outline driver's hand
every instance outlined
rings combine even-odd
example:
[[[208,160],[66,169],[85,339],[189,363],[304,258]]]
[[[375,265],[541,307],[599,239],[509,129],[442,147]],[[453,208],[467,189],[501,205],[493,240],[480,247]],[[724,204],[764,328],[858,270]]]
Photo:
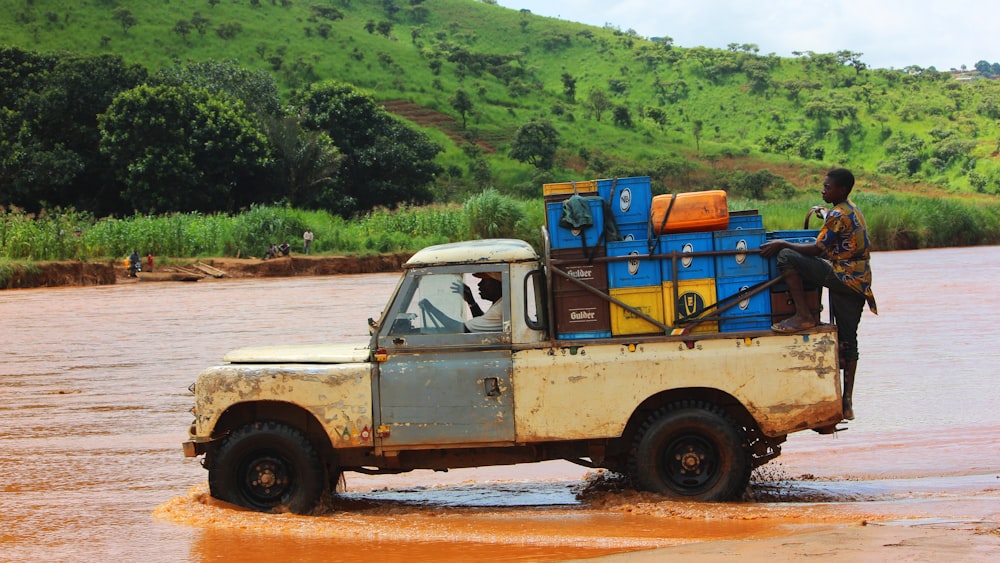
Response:
[[[828,212],[827,208],[818,204],[817,206],[812,207],[811,211],[813,212],[815,216],[820,217],[818,218],[826,219]]]
[[[457,294],[461,294],[466,301],[473,299],[471,288],[463,283],[457,281],[452,283],[452,291]]]

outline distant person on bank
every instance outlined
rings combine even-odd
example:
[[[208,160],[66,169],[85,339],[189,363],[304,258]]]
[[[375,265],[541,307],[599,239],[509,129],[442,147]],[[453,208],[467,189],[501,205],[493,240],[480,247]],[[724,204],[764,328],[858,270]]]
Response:
[[[871,287],[870,242],[865,221],[861,211],[848,199],[855,182],[854,175],[848,170],[839,168],[829,171],[823,183],[822,198],[834,207],[829,210],[821,206],[814,209],[825,221],[815,243],[793,243],[786,240],[776,239],[761,245],[761,254],[765,257],[777,256],[777,263],[794,301],[795,311],[793,316],[771,326],[774,331],[790,333],[814,327],[819,321],[808,307],[803,282],[829,288],[831,309],[838,329],[842,367],[844,375],[843,404],[844,417],[850,421],[854,418],[852,397],[858,357],[857,331],[865,302],[873,314],[877,314],[877,307]]]
[[[311,229],[307,229],[303,235],[303,243],[304,247],[303,254],[309,254],[310,252],[311,245],[314,239],[314,235]]]

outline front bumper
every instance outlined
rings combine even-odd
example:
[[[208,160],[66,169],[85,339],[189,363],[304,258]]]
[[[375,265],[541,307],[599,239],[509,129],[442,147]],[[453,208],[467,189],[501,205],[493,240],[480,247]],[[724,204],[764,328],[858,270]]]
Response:
[[[203,441],[190,440],[182,443],[182,449],[185,457],[195,457],[207,452],[209,442]]]

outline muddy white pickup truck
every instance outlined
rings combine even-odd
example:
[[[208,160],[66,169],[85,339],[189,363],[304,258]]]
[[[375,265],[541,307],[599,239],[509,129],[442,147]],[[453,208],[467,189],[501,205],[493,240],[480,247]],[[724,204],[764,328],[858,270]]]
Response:
[[[186,457],[204,456],[212,496],[252,509],[309,512],[324,492],[333,490],[343,472],[381,474],[532,462],[560,459],[626,474],[637,488],[676,497],[708,501],[738,498],[747,486],[752,469],[778,456],[788,433],[812,429],[829,433],[842,419],[836,328],[825,324],[792,335],[761,331],[697,333],[665,321],[661,334],[564,339],[557,335],[552,288],[554,279],[574,277],[520,240],[501,239],[445,244],[424,249],[410,258],[380,321],[369,320],[372,335],[367,343],[244,348],[227,354],[223,364],[203,371],[193,386],[195,419],[183,448]],[[499,282],[495,305],[468,302],[470,291],[485,277]],[[497,323],[483,331],[469,321],[472,309],[490,309]]]

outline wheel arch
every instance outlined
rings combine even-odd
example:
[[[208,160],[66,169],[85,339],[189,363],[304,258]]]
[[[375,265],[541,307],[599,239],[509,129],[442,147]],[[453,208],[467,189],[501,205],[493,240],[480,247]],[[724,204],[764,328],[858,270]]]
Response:
[[[335,462],[335,452],[327,432],[315,414],[299,405],[282,401],[262,400],[237,403],[227,408],[218,419],[212,433],[213,438],[219,439],[245,424],[267,420],[285,424],[303,433],[330,469]]]
[[[714,388],[698,387],[687,387],[667,390],[653,395],[644,400],[633,412],[628,421],[622,434],[620,442],[623,447],[627,449],[631,447],[635,437],[649,417],[658,410],[669,405],[684,401],[703,402],[719,407],[730,417],[745,429],[749,439],[754,435],[759,434],[759,429],[757,423],[743,404],[730,394]]]

